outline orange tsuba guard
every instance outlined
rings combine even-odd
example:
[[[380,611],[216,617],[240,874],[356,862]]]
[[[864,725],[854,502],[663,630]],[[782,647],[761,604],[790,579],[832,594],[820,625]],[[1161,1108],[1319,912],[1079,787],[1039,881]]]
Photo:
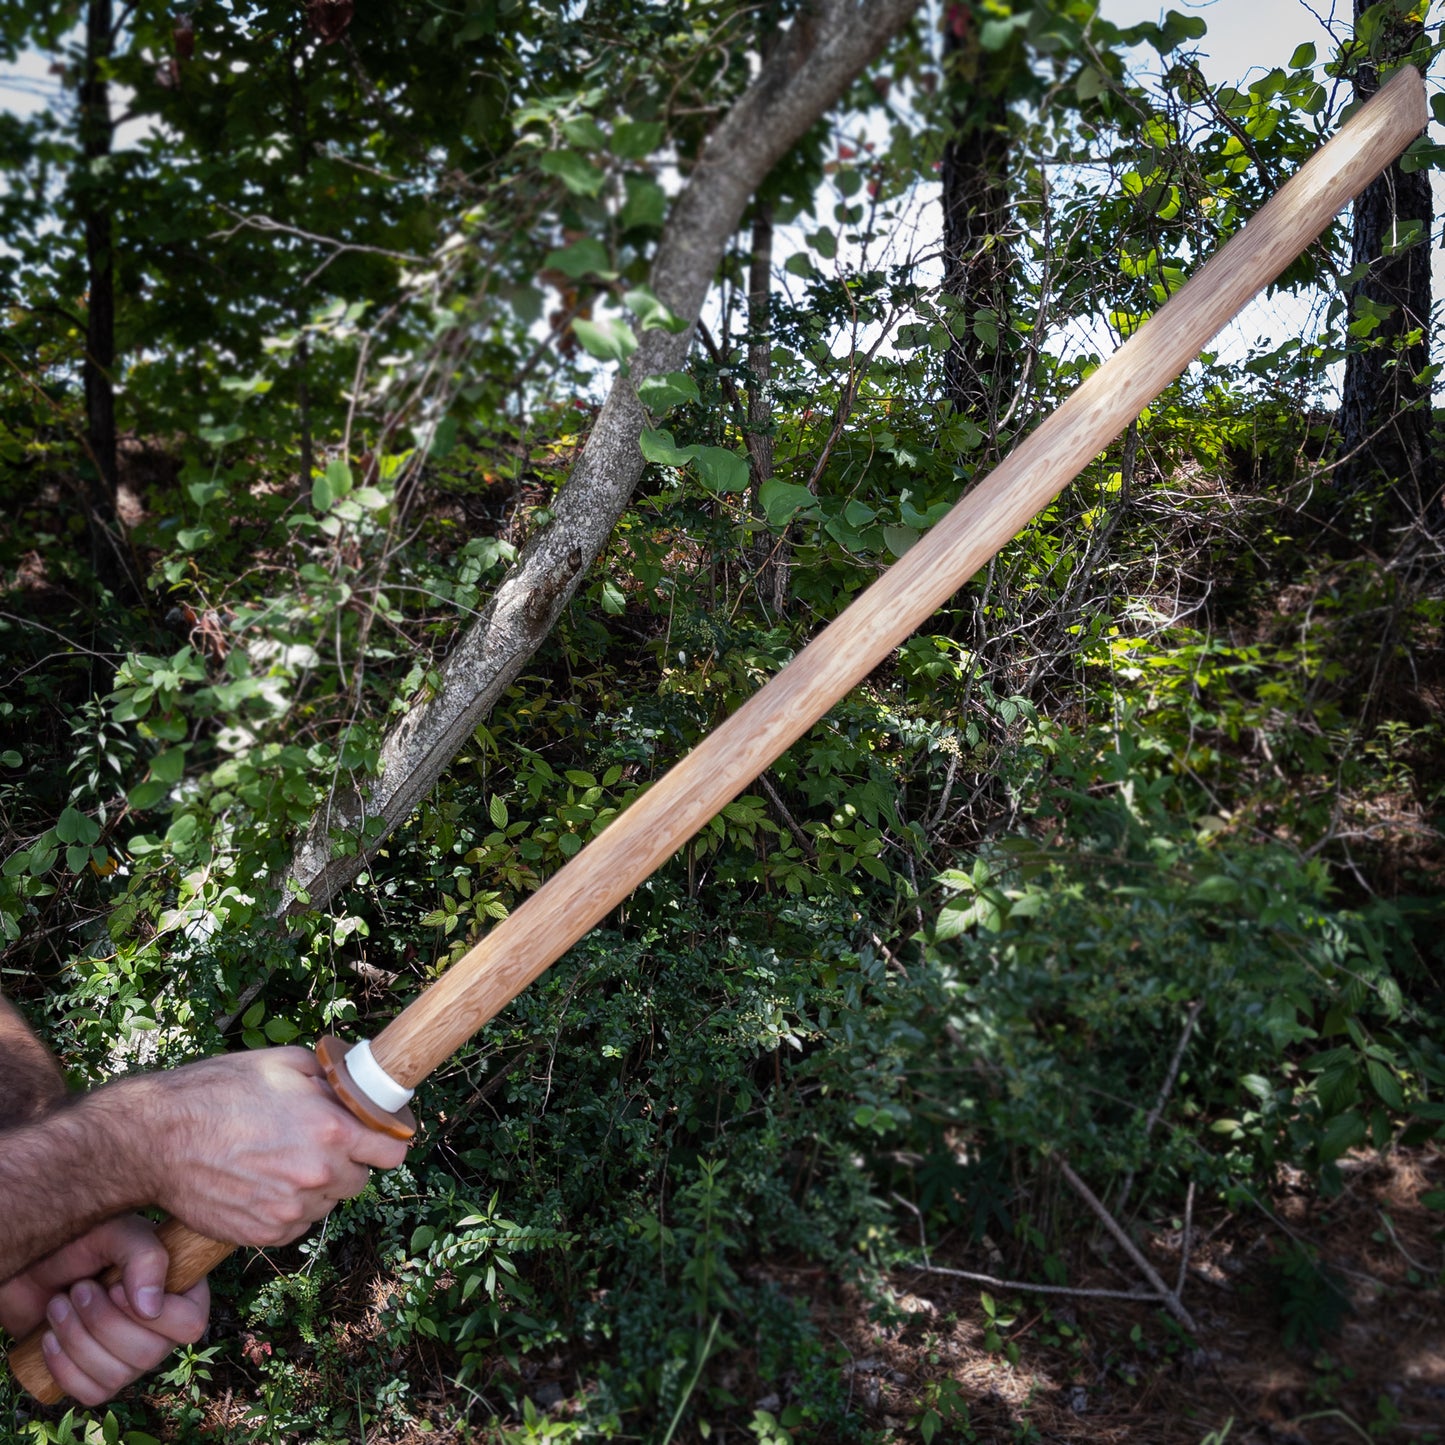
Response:
[[[385,1111],[356,1085],[343,1061],[353,1046],[334,1036],[325,1035],[317,1043],[315,1051],[330,1086],[347,1109],[371,1128],[395,1138],[406,1140],[414,1137],[418,1126],[414,1113],[405,1105],[394,1112]]]

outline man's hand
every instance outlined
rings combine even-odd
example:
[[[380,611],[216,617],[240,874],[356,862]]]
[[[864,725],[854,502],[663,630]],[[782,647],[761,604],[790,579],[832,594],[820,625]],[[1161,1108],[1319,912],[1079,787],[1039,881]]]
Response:
[[[160,1153],[155,1201],[199,1233],[227,1242],[261,1247],[290,1242],[339,1202],[362,1191],[372,1167],[389,1170],[404,1161],[407,1144],[362,1125],[333,1095],[314,1056],[306,1048],[286,1047],[212,1058],[150,1078],[164,1086],[163,1119],[148,1139]]]
[[[168,1258],[156,1238],[153,1224],[132,1214],[107,1221],[0,1285],[0,1325],[19,1338],[45,1320],[49,1324],[42,1344],[46,1364],[63,1391],[85,1406],[97,1405],[163,1361],[178,1344],[197,1342],[206,1328],[210,1295],[204,1281],[182,1295],[166,1295],[164,1287]],[[114,1265],[121,1269],[121,1280],[106,1290],[94,1277]]]

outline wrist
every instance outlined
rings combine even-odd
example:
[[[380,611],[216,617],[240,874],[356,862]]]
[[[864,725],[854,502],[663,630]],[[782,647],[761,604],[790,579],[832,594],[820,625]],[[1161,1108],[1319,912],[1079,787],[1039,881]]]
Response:
[[[88,1114],[88,1131],[103,1141],[105,1167],[110,1171],[117,1187],[117,1208],[125,1210],[167,1205],[185,1123],[180,1102],[162,1074],[144,1074],[119,1078],[76,1100],[72,1108]]]

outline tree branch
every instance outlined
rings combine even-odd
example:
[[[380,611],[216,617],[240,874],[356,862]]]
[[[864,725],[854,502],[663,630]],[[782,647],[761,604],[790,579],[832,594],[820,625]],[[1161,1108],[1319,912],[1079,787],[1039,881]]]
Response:
[[[380,750],[378,774],[361,788],[340,786],[309,824],[287,871],[282,916],[325,906],[337,891],[355,878],[384,837],[408,817],[545,639],[608,539],[645,468],[638,439],[648,421],[633,380],[679,368],[684,362],[703,302],[752,193],[771,170],[911,17],[919,0],[817,0],[780,38],[756,77],[709,138],[664,227],[651,273],[652,291],[688,326],[683,332],[644,331],[631,362],[631,376],[616,378],[572,474],[554,500],[552,521],[529,541],[491,599],[442,667],[439,688],[418,702],[389,730]],[[362,850],[335,857],[334,838],[357,838],[368,819],[381,824]],[[264,984],[245,990],[241,1010]]]

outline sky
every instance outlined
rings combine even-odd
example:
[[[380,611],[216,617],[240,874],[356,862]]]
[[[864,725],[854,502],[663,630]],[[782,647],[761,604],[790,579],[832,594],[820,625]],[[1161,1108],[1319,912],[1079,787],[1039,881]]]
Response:
[[[1340,39],[1348,33],[1352,11],[1350,0],[1270,0],[1176,0],[1168,4],[1154,4],[1144,0],[1102,0],[1101,11],[1105,18],[1119,25],[1161,20],[1169,8],[1205,20],[1209,33],[1198,43],[1206,58],[1201,65],[1208,79],[1217,84],[1236,84],[1256,78],[1275,66],[1285,66],[1297,45],[1314,40],[1323,61],[1329,53],[1331,29]]]

